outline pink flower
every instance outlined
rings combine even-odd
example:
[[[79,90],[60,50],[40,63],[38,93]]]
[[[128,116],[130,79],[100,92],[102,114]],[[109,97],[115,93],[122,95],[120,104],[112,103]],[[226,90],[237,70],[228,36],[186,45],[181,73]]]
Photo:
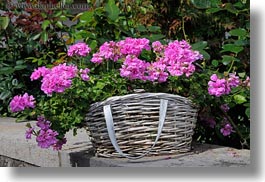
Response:
[[[149,40],[145,38],[133,38],[129,37],[124,40],[117,42],[117,46],[119,47],[120,51],[121,54],[125,56],[128,55],[133,55],[137,57],[140,55],[143,50],[149,50],[152,48],[149,45]]]
[[[42,81],[41,90],[48,95],[50,95],[54,92],[61,93],[65,91],[65,89],[69,88],[71,86],[72,82],[72,78],[76,77],[78,70],[76,66],[74,65],[69,65],[69,66],[64,63],[54,67],[46,74],[43,77]]]
[[[250,87],[250,77],[248,75],[245,81],[243,81],[243,86]]]
[[[142,80],[146,80],[147,79],[146,75],[147,67],[151,64],[132,56],[127,56],[122,66],[122,68],[120,68],[120,74],[122,77],[126,77],[130,79],[131,80],[138,79]]]
[[[224,79],[219,79],[216,74],[213,74],[211,77],[211,81],[208,82],[208,92],[211,96],[212,95],[219,97],[225,94],[229,94],[231,90],[229,86],[227,85],[227,81]]]
[[[50,129],[46,130],[40,130],[40,131],[37,137],[36,138],[37,143],[38,141],[38,146],[42,148],[49,148],[49,147],[54,145],[56,144],[58,140],[57,140],[56,136],[58,136],[58,132],[54,131]]]
[[[235,73],[230,73],[229,76],[228,81],[227,79],[228,85],[228,86],[232,87],[230,88],[236,87],[240,84],[240,80],[238,76],[237,77]]]
[[[159,53],[163,51],[164,50],[164,46],[160,43],[162,42],[156,41],[152,43],[152,47],[154,51],[154,52]]]
[[[34,108],[35,106],[35,98],[31,95],[30,97],[26,92],[23,96],[19,95],[15,96],[11,101],[10,104],[10,108],[12,112],[17,112],[22,111],[27,108]]]
[[[192,63],[197,60],[203,58],[201,54],[197,51],[192,50],[190,45],[185,41],[179,41],[175,41],[170,43],[165,47],[164,56],[165,60],[167,61],[167,65],[168,65],[167,69],[171,75],[172,76],[180,76],[184,74],[188,77],[193,74],[194,70],[195,72],[195,67]]]
[[[31,74],[30,79],[31,77],[31,81],[39,79],[41,77],[43,77],[50,72],[50,70],[44,66],[42,67],[37,68],[39,69],[34,69],[34,72]]]
[[[45,119],[44,117],[40,116],[37,118],[37,122],[36,125],[42,130],[48,130],[50,128],[51,122]]]
[[[166,66],[162,61],[159,61],[151,63],[149,67],[147,67],[147,74],[148,72],[147,80],[151,81],[153,82],[157,80],[157,81],[161,83],[162,82],[166,82],[169,75],[166,71]]]
[[[77,43],[69,47],[67,54],[67,55],[71,57],[75,55],[77,56],[81,56],[84,57],[88,55],[91,50],[91,48],[89,48],[87,44],[83,43]]]
[[[93,56],[91,60],[90,59],[91,62],[99,64],[103,62],[103,57],[101,57],[100,53],[96,53],[94,54],[93,55]]]
[[[220,96],[229,94],[231,92],[231,88],[233,88],[239,86],[240,82],[240,80],[238,76],[237,77],[235,73],[231,74],[229,74],[229,78],[227,80],[223,78],[224,79],[219,79],[217,75],[215,74],[214,74],[210,77],[211,81],[208,82],[208,93],[215,96],[220,97]]]
[[[224,127],[220,129],[220,131],[223,135],[224,136],[228,136],[233,132],[234,132],[232,127],[228,122],[227,125],[226,123]]]
[[[79,71],[81,74],[81,76],[82,80],[87,81],[90,79],[88,75],[88,73],[91,71],[87,68],[83,69],[79,69],[81,70]]]
[[[32,128],[28,128],[26,131],[25,136],[26,134],[26,139],[31,139],[32,133],[33,135],[34,128],[30,127]]]
[[[99,55],[105,59],[109,59],[115,61],[117,61],[118,60],[120,56],[118,52],[116,51],[117,47],[115,42],[111,41],[110,42],[106,42],[102,45],[100,46],[99,51]]]
[[[102,63],[104,59],[108,60],[117,61],[121,56],[121,55],[118,50],[119,49],[117,45],[118,44],[113,41],[109,41],[111,42],[106,42],[102,45],[100,47],[98,52],[94,54],[91,60],[91,62],[100,64],[101,63]]]
[[[63,145],[67,142],[66,138],[61,139],[63,140],[58,140],[53,146],[53,150],[61,150]]]
[[[60,134],[56,131],[51,129],[51,122],[47,120],[42,116],[40,116],[36,119],[38,120],[36,124],[39,129],[38,131],[35,131],[34,127],[31,127],[27,129],[25,135],[26,135],[26,139],[31,139],[33,134],[34,135],[36,136],[36,140],[38,144],[38,146],[42,148],[46,148],[53,147],[53,150],[60,150],[62,149],[62,145],[66,143],[66,138],[64,138],[61,140],[57,139],[57,136]]]

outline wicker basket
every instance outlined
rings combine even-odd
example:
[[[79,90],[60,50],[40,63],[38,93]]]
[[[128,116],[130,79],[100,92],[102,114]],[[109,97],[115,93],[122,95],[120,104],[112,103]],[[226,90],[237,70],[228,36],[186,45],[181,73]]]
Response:
[[[93,146],[96,150],[96,155],[102,157],[120,157],[124,156],[133,159],[140,158],[146,155],[163,155],[176,154],[190,151],[191,147],[192,136],[194,132],[193,130],[195,126],[197,118],[197,110],[190,100],[181,96],[164,93],[138,93],[121,96],[117,96],[109,98],[105,101],[92,104],[86,117],[86,121]]]

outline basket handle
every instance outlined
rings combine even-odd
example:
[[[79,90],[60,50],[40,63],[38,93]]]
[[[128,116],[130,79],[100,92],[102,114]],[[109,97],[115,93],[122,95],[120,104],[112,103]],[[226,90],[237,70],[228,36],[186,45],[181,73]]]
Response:
[[[115,135],[113,120],[111,109],[111,105],[107,105],[103,107],[105,119],[107,127],[109,137],[113,146],[118,153],[123,156],[129,159],[135,159],[133,160],[139,159],[145,156],[146,155],[154,148],[158,141],[162,132],[163,127],[165,120],[168,102],[168,100],[161,99],[160,102],[159,120],[159,124],[155,141],[149,150],[142,154],[142,155],[134,157],[129,155],[122,152],[117,142]]]

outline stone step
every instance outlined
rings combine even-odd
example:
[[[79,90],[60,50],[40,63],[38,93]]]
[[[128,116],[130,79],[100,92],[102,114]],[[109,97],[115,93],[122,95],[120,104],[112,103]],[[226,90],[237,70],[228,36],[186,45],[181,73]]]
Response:
[[[122,158],[105,158],[95,157],[93,154],[93,149],[90,141],[85,129],[79,129],[77,136],[73,137],[71,132],[67,133],[66,137],[68,142],[61,151],[55,151],[51,149],[40,149],[34,139],[28,140],[25,139],[26,122],[20,123],[16,123],[14,118],[0,118],[0,166],[27,167],[31,166],[48,167],[203,167],[209,167],[213,166],[222,167],[241,167],[250,165],[250,150],[240,150],[228,147],[205,144],[194,144],[191,152],[183,154],[153,157],[145,157],[134,161]],[[34,125],[35,121],[29,122]]]

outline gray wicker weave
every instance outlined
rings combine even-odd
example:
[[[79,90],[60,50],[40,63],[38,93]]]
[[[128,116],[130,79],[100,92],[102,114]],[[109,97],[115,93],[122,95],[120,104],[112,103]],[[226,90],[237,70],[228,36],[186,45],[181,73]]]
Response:
[[[190,151],[192,138],[197,118],[197,110],[190,100],[181,96],[164,93],[139,93],[122,96],[116,96],[109,98],[105,101],[92,104],[86,117],[86,121],[93,146],[96,150],[96,155],[102,157],[122,157],[114,148],[111,142],[107,128],[103,108],[105,106],[110,104],[113,119],[115,136],[120,149],[125,153],[133,156],[142,155],[152,146],[157,136],[157,132],[160,118],[159,116],[160,104],[161,99],[168,101],[165,120],[161,135],[153,148],[149,153],[148,156],[155,155],[164,155],[181,153]]]

